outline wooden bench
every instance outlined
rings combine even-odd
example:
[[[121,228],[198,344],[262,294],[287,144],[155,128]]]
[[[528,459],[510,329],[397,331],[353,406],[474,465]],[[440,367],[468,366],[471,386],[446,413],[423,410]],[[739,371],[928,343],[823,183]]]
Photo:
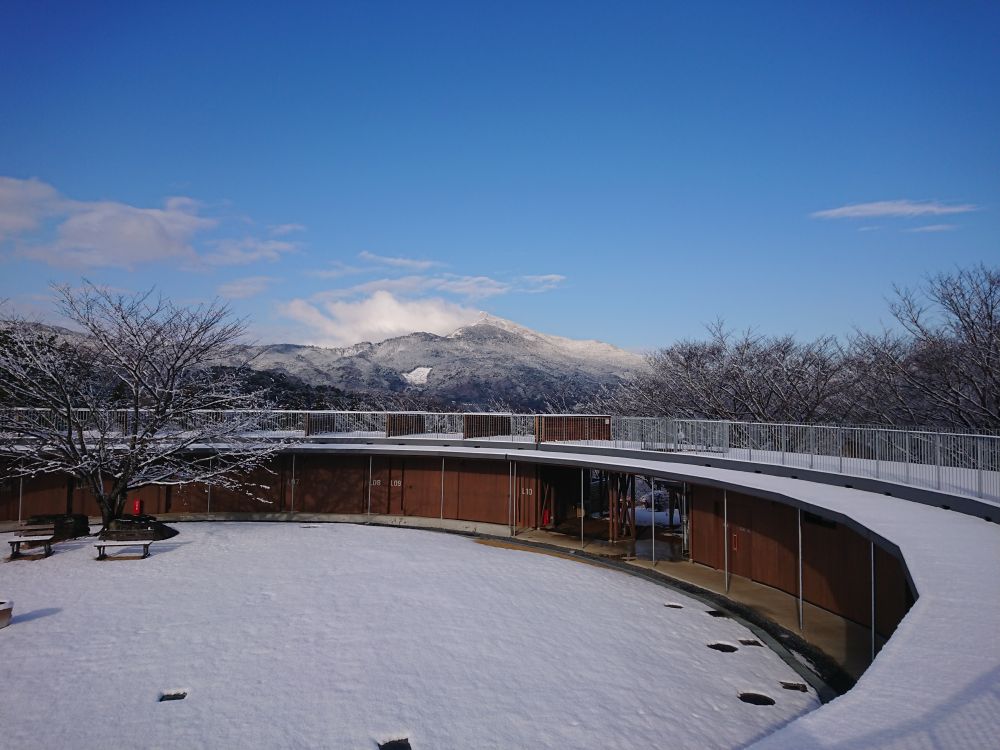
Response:
[[[149,556],[149,548],[151,544],[157,540],[149,538],[142,538],[140,539],[115,539],[101,540],[94,544],[98,551],[98,560],[107,559],[106,550],[107,547],[120,547],[143,546],[142,560]]]
[[[52,542],[55,536],[51,535],[19,535],[7,541],[11,547],[10,559],[15,559],[24,556],[20,549],[22,544],[42,544],[44,549],[44,557],[49,557],[52,553]]]
[[[47,524],[33,525],[23,524],[16,529],[20,536],[54,536],[55,532],[55,527],[51,524]]]

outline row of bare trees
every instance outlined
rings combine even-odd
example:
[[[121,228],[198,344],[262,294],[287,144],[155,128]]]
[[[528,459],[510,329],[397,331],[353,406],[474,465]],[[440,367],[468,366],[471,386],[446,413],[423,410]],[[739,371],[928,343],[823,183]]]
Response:
[[[720,321],[709,326],[706,340],[685,340],[648,354],[648,369],[615,389],[604,391],[588,408],[614,414],[683,416],[695,418],[804,423],[867,423],[930,427],[948,430],[1000,429],[1000,270],[981,265],[932,276],[918,290],[897,288],[889,309],[897,325],[877,333],[858,331],[844,342],[830,336],[802,342],[791,336],[767,336],[751,331],[732,333]]]

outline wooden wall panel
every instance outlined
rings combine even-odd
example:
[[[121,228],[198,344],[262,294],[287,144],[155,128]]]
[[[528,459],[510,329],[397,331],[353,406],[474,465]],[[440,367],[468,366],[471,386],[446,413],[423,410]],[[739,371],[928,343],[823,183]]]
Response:
[[[460,475],[461,461],[454,459],[445,459],[444,492],[444,510],[443,517],[447,519],[457,520],[459,517],[459,503]]]
[[[755,498],[753,521],[753,559],[752,576],[753,580],[776,588],[796,596],[798,592],[797,557],[797,510],[787,505],[763,499]]]
[[[465,414],[463,418],[463,438],[470,439],[493,436],[508,436],[512,434],[512,417],[508,415],[482,414]]]
[[[20,479],[7,479],[0,482],[0,521],[16,521],[18,518],[19,502],[20,484]]]
[[[133,502],[137,499],[141,501],[141,513],[148,515],[156,515],[165,512],[165,488],[157,485],[148,485],[128,492],[124,513],[128,515],[133,514],[134,508]],[[85,514],[89,517],[101,517],[100,507],[92,491],[87,488],[78,486],[74,488],[72,503],[72,512]],[[110,492],[110,481],[105,487]]]
[[[870,557],[869,542],[858,534],[842,525],[829,522],[819,523],[808,514],[803,513],[802,533],[803,537],[803,596],[807,601],[865,626],[870,625]]]
[[[459,479],[458,518],[463,520],[502,524],[508,524],[509,464],[505,461],[463,459],[458,461],[460,473]]]
[[[424,414],[395,413],[386,415],[386,436],[388,437],[421,434],[425,433],[425,424],[426,418]]]
[[[233,490],[220,487],[212,487],[210,491],[210,511],[214,513],[275,513],[283,510],[285,472],[282,462],[276,459],[267,466],[252,472],[246,479],[248,485],[245,489]]]
[[[611,416],[545,415],[534,417],[536,442],[564,441],[611,440]]]
[[[440,458],[423,458],[407,457],[405,460],[403,478],[403,514],[410,516],[437,518],[441,517],[441,493],[442,487],[441,462]]]
[[[723,568],[722,533],[723,511],[722,507],[723,499],[722,491],[714,488],[694,485],[690,487],[690,540],[691,560],[718,569]]]
[[[22,518],[26,519],[35,515],[60,514],[67,513],[69,488],[69,477],[59,474],[48,474],[25,478],[23,488],[23,499]]]
[[[176,513],[206,513],[208,506],[208,491],[206,486],[196,483],[190,483],[171,487],[168,495],[167,512]]]
[[[389,510],[389,499],[390,481],[392,474],[392,457],[374,455],[371,461],[371,484],[370,501],[372,514],[387,514]]]
[[[896,557],[876,545],[875,552],[876,630],[882,637],[887,638],[892,634],[909,609],[913,602],[902,564]]]
[[[296,456],[295,469],[296,482],[294,499],[296,512],[317,513],[337,513],[352,514],[365,513],[367,504],[368,458],[363,456],[337,456],[308,454]]]

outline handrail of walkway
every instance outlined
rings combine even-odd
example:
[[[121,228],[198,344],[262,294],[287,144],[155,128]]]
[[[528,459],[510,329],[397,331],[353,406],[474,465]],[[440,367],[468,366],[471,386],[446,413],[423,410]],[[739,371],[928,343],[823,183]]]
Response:
[[[254,411],[192,411],[175,428],[179,432],[196,428],[199,423],[239,422],[261,435],[299,439],[347,438],[400,439],[436,439],[588,445],[623,449],[720,455],[749,462],[805,468],[888,481],[1000,502],[1000,436],[986,432],[951,433],[915,428],[752,422],[656,417],[629,417],[587,414],[549,414],[274,410]],[[12,421],[64,430],[69,422],[65,413],[44,409],[21,408],[4,411],[2,421],[9,425]],[[129,410],[118,410],[93,415],[94,429],[128,432],[136,416]],[[74,417],[88,423],[90,412],[76,409]]]

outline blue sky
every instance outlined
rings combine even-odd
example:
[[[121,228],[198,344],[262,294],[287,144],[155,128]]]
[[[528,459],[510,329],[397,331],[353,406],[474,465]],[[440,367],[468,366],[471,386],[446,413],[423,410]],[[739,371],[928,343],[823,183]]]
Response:
[[[26,315],[47,316],[50,282],[77,284],[82,277],[126,291],[156,287],[182,303],[226,298],[261,340],[339,345],[416,330],[449,331],[483,310],[549,333],[602,340],[640,350],[703,334],[703,324],[722,316],[731,326],[808,337],[880,325],[893,284],[916,285],[928,274],[1000,258],[1000,3],[946,3],[475,3],[346,2],[86,3],[13,0],[0,6],[0,296]]]

